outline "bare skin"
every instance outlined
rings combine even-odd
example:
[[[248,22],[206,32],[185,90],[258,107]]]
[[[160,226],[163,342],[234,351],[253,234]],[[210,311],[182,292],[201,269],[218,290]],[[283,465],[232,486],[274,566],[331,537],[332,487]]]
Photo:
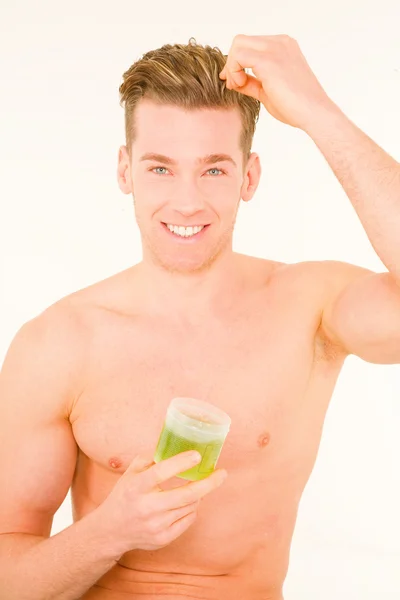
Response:
[[[228,412],[232,419],[232,426],[218,464],[229,472],[228,480],[211,495],[202,499],[197,520],[183,535],[166,547],[154,552],[137,550],[129,552],[83,596],[82,600],[109,600],[181,598],[278,600],[282,598],[282,587],[288,568],[289,552],[300,498],[315,462],[325,415],[345,354],[327,341],[320,328],[321,311],[326,299],[321,274],[321,262],[287,265],[236,254],[234,258],[243,277],[243,289],[240,299],[230,300],[221,312],[198,323],[181,322],[173,316],[168,320],[150,312],[142,302],[137,266],[74,294],[67,299],[84,318],[88,348],[81,394],[70,409],[70,421],[79,452],[71,489],[74,520],[78,520],[101,504],[136,454],[151,456],[155,448],[169,401],[176,396],[192,396],[212,402]],[[164,489],[182,485],[182,479],[174,478]]]
[[[371,362],[388,364],[400,362],[400,312],[398,246],[398,215],[399,165],[338,111],[322,90],[293,41],[284,36],[268,40],[238,36],[227,60],[227,82],[245,77],[240,58],[262,81],[250,80],[241,91],[261,95],[260,84],[268,90],[265,106],[277,119],[307,131],[332,166],[389,272],[375,273],[353,265],[331,261],[286,265],[232,253],[232,234],[240,199],[248,203],[257,189],[261,173],[259,157],[253,152],[246,161],[238,143],[242,123],[238,110],[186,110],[145,100],[136,107],[137,132],[132,148],[120,147],[117,180],[122,193],[134,195],[135,216],[142,236],[143,262],[59,301],[19,331],[6,358],[0,381],[1,456],[0,485],[0,588],[12,600],[52,598],[56,600],[162,600],[172,598],[190,600],[281,600],[299,501],[315,462],[326,411],[343,362],[349,353]],[[152,458],[170,399],[176,396],[192,396],[212,402],[229,413],[233,422],[218,465],[229,472],[228,479],[212,491],[217,472],[204,481],[208,491],[182,530],[166,544],[153,533],[140,499],[155,519],[154,496],[123,494],[141,478],[133,470],[139,456]],[[50,538],[51,521],[71,485],[74,524]],[[159,506],[194,489],[169,490],[183,485],[182,479],[166,477],[155,494]],[[158,465],[149,467],[156,483]]]

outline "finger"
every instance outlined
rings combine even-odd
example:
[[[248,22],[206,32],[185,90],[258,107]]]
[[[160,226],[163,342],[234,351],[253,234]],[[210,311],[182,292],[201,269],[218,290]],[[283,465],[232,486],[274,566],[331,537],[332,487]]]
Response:
[[[246,83],[247,77],[247,75],[243,67],[234,71],[230,71],[230,74],[231,78],[236,86],[242,86]]]
[[[183,534],[195,521],[197,517],[197,512],[190,512],[190,513],[176,521],[167,529],[167,534],[166,543],[168,544]]]
[[[233,74],[230,70],[226,70],[224,74],[224,78],[226,79],[226,85],[229,89],[233,89],[236,87],[244,85],[246,81],[247,77],[247,75],[244,70],[241,70]]]
[[[240,73],[244,73],[244,66],[238,60],[242,59],[243,64],[245,60],[249,60],[247,56],[244,55],[242,50],[240,58],[239,58],[237,50],[232,47],[227,57],[226,63],[221,72],[220,73],[220,78],[225,79],[229,76],[237,76],[234,74],[239,74],[240,78]]]
[[[197,510],[199,506],[199,501],[195,501],[183,507],[172,510],[167,511],[164,515],[163,519],[166,527],[170,527],[174,523],[180,519],[184,517],[193,513],[197,513]]]
[[[261,78],[246,73],[246,69],[251,69],[256,76],[257,66],[260,60],[260,52],[255,51],[253,47],[237,47],[228,57],[227,61],[220,74],[221,79],[226,80],[226,88],[236,90],[260,100],[263,91]]]
[[[181,473],[192,468],[202,460],[201,456],[198,452],[186,451],[165,460],[160,461],[143,473],[143,481],[144,485],[151,489],[157,488],[160,484]]]
[[[236,73],[243,72],[245,68],[255,68],[260,59],[261,52],[265,43],[263,40],[263,36],[246,36],[240,35],[235,37],[234,41],[226,58],[226,62],[220,74],[224,79],[228,75],[235,75]]]
[[[126,470],[124,474],[135,474],[140,473],[149,468],[155,464],[153,458],[149,456],[136,455],[131,462]]]
[[[264,92],[261,81],[255,77],[251,75],[244,73],[245,78],[241,78],[241,83],[239,84],[233,85],[231,89],[252,97],[260,101],[262,101],[261,97],[263,92]]]
[[[234,84],[239,85],[243,85],[246,78],[246,74],[242,65],[236,60],[228,58],[227,64],[226,65],[221,73],[222,73],[225,79],[230,78]]]
[[[220,486],[226,478],[227,473],[224,469],[219,469],[204,479],[190,483],[175,489],[162,491],[159,495],[159,506],[163,509],[176,509],[187,505],[200,499]]]

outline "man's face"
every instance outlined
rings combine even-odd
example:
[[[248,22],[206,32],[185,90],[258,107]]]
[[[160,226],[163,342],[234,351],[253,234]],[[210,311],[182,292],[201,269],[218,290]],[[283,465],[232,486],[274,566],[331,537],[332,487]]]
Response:
[[[129,169],[125,146],[120,153],[119,173],[123,168],[129,187],[125,186],[123,191],[133,193],[136,217],[142,238],[144,258],[149,257],[167,270],[190,273],[209,267],[222,253],[231,251],[233,229],[243,187],[249,188],[249,176],[243,170],[243,155],[238,143],[242,125],[239,111],[235,109],[225,110],[185,110],[174,106],[157,104],[143,99],[136,108],[135,119],[137,135],[132,147],[132,161]],[[235,165],[228,158],[213,156],[207,164],[203,159],[217,154],[230,156]],[[173,164],[165,158],[150,157],[150,153],[172,158]],[[259,158],[253,154],[248,162],[254,163]]]

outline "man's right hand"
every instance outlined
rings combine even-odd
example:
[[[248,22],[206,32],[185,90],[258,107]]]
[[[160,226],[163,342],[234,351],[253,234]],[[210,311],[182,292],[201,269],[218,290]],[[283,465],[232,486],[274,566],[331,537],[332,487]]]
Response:
[[[192,482],[170,490],[161,490],[160,484],[193,467],[201,461],[200,453],[187,451],[157,463],[139,456],[135,457],[125,472],[120,478],[109,495],[97,509],[102,523],[113,538],[110,542],[118,559],[127,551],[136,549],[155,550],[166,546],[187,530],[196,518],[200,499],[210,492],[219,487],[226,477],[226,471],[219,469],[204,479]]]

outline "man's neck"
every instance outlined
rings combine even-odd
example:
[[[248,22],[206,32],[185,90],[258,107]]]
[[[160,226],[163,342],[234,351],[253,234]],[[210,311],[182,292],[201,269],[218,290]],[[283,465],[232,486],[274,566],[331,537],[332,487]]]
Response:
[[[168,270],[160,265],[144,260],[136,267],[137,282],[140,286],[141,292],[146,299],[146,305],[151,313],[165,316],[174,320],[197,323],[203,318],[220,317],[235,303],[235,298],[243,287],[244,274],[239,265],[238,255],[231,251],[221,257],[208,267],[196,272],[187,273]]]

